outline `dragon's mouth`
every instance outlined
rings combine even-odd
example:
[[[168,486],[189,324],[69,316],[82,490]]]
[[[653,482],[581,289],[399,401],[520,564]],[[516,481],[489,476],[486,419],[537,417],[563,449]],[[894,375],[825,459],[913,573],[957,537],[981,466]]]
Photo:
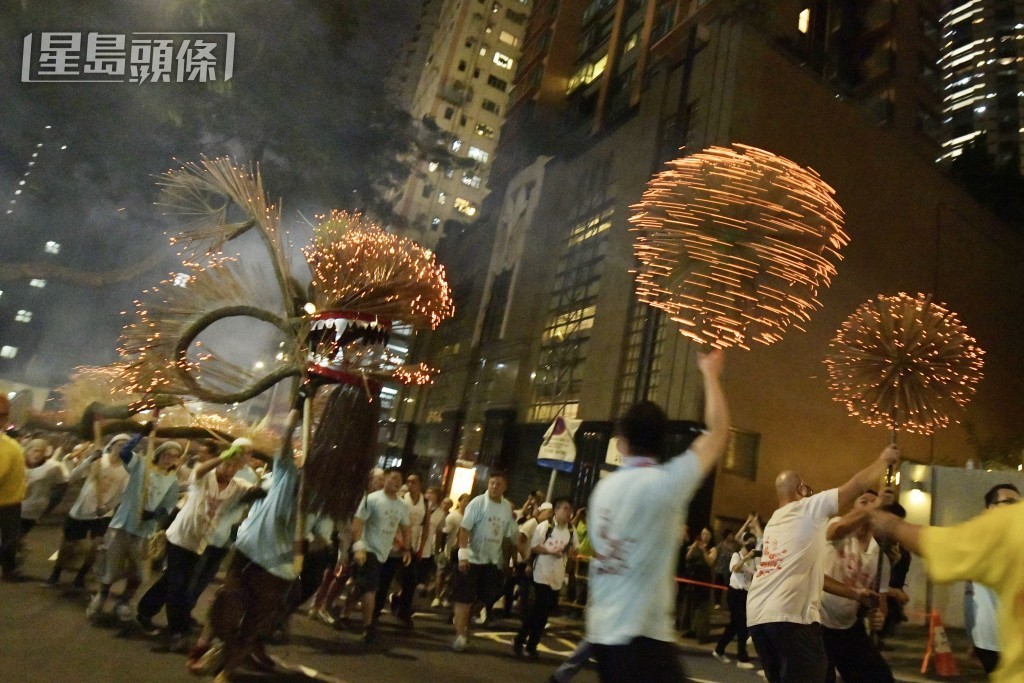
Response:
[[[348,311],[322,311],[312,316],[308,338],[309,348],[307,359],[308,372],[338,380],[348,379],[354,374],[375,374],[386,367],[394,364],[395,360],[387,350],[392,321]]]

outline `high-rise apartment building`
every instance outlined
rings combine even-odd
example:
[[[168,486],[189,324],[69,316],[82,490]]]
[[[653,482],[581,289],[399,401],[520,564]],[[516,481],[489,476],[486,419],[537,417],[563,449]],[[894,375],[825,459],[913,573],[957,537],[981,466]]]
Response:
[[[1021,109],[1024,98],[1024,3],[1019,0],[946,0],[941,18],[942,41],[940,62],[943,84],[944,139],[941,157],[948,160],[960,156],[965,146],[984,140],[987,151],[998,165],[1013,161],[1021,163],[1024,126]]]
[[[505,114],[513,79],[519,64],[521,49],[532,0],[445,0],[425,3],[425,11],[436,12],[436,27],[429,38],[429,44],[415,84],[407,109],[415,120],[427,119],[438,127],[456,163],[447,165],[444,160],[425,160],[410,176],[396,201],[396,212],[408,221],[411,234],[427,246],[432,246],[439,238],[446,221],[472,222],[478,215],[481,204],[488,192],[487,184]]]

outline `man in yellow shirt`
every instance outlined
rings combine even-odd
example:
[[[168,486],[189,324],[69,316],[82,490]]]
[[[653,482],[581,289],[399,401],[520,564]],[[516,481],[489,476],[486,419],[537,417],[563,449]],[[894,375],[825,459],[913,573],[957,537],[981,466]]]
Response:
[[[924,558],[929,576],[935,581],[943,583],[961,580],[970,580],[990,586],[999,596],[998,629],[1000,636],[1000,664],[990,680],[1000,683],[1019,683],[1024,680],[1024,561],[1024,506],[1007,497],[1007,502],[993,507],[975,518],[952,527],[934,527],[909,524],[892,514],[883,512],[872,512],[873,529],[880,535],[897,540],[910,551]]]
[[[21,524],[21,505],[26,492],[24,455],[21,446],[4,432],[8,425],[10,405],[6,395],[0,395],[0,567],[4,581],[19,580],[16,570],[16,556]]]

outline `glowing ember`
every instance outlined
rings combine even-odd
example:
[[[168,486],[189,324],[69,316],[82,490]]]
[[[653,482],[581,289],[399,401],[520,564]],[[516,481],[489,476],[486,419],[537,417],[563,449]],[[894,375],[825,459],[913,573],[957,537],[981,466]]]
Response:
[[[750,341],[768,344],[778,341],[790,326],[800,329],[819,305],[818,291],[829,285],[848,235],[843,231],[843,211],[833,197],[834,191],[814,172],[764,150],[737,144],[731,148],[713,147],[669,163],[670,168],[653,177],[630,219],[635,233],[634,252],[641,265],[636,272],[637,296],[643,302],[665,311],[688,339],[718,348],[747,347]]]
[[[882,425],[927,435],[951,422],[950,411],[964,408],[973,396],[982,377],[983,352],[954,314],[941,305],[932,302],[930,295],[901,293],[894,296],[881,295],[861,305],[844,323],[831,343],[826,363],[835,400],[843,402],[852,414],[868,425]]]
[[[432,253],[411,241],[386,232],[360,215],[335,211],[316,227],[314,245],[304,251],[312,274],[313,302],[317,309],[356,311],[391,320],[399,320],[415,326],[435,328],[442,320],[453,315],[454,309],[443,267],[437,264]]]

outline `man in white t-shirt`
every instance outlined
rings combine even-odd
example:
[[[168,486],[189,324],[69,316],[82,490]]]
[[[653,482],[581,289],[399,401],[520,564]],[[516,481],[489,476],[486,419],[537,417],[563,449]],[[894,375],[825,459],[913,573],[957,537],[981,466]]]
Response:
[[[779,506],[764,529],[762,557],[752,580],[747,603],[748,626],[769,683],[802,683],[825,680],[827,665],[820,624],[820,602],[823,589],[870,603],[875,596],[869,589],[853,590],[834,581],[826,581],[824,564],[827,526],[830,519],[879,481],[888,468],[897,462],[899,453],[895,446],[888,446],[874,462],[840,487],[815,494],[795,471],[784,471],[777,476],[775,483]]]
[[[21,511],[21,534],[22,538],[36,525],[45,512],[50,509],[54,490],[59,486],[68,482],[68,472],[60,462],[52,457],[53,447],[44,439],[39,438],[30,440],[24,450],[26,470],[26,492]]]
[[[383,489],[370,493],[364,498],[355,515],[352,526],[352,549],[356,565],[354,582],[362,596],[362,610],[365,644],[372,644],[376,638],[375,612],[376,596],[381,586],[382,569],[389,556],[396,534],[400,531],[402,543],[402,563],[407,566],[411,563],[410,506],[397,495],[402,485],[402,474],[398,468],[386,470]]]
[[[532,658],[538,657],[537,648],[550,615],[558,605],[559,595],[565,581],[567,560],[578,548],[579,542],[570,523],[573,513],[573,507],[569,498],[560,498],[551,503],[545,503],[540,507],[551,506],[553,517],[543,521],[532,531],[528,558],[532,556],[532,578],[534,597],[525,610],[522,625],[513,642],[513,650],[517,656],[522,656],[524,646],[528,655]]]
[[[194,466],[189,477],[187,495],[180,511],[166,531],[167,548],[166,571],[144,594],[138,605],[136,618],[146,633],[157,633],[151,619],[166,606],[168,644],[170,651],[185,652],[188,648],[186,638],[191,622],[191,613],[199,596],[191,587],[197,580],[200,561],[210,543],[226,540],[216,538],[217,534],[230,534],[230,524],[239,519],[245,503],[252,501],[248,494],[263,491],[234,477],[244,463],[244,454],[253,448],[249,439],[239,439],[221,455],[215,454]]]
[[[677,559],[678,535],[690,500],[725,449],[729,428],[728,410],[719,379],[724,362],[721,350],[699,355],[698,363],[704,382],[706,432],[697,437],[686,452],[663,463],[669,420],[663,409],[646,400],[631,407],[617,424],[618,443],[624,465],[598,483],[590,497],[588,532],[593,551],[589,574],[589,595],[586,619],[586,641],[594,645],[603,683],[633,683],[642,671],[646,682],[674,682],[684,680],[672,619],[675,591],[674,571]]]
[[[422,484],[419,474],[412,473],[406,479],[407,492],[399,496],[409,507],[410,546],[404,548],[400,538],[396,538],[388,558],[381,570],[380,586],[376,603],[376,613],[378,618],[388,600],[392,582],[397,575],[400,587],[400,591],[390,596],[390,609],[406,628],[412,628],[413,601],[416,587],[420,580],[422,567],[420,561],[423,556],[423,547],[426,542],[425,528],[429,521],[428,514],[429,504],[422,490]],[[407,548],[412,554],[412,561],[404,564],[403,553]]]
[[[492,471],[488,479],[487,492],[475,498],[467,505],[459,532],[458,566],[452,580],[452,596],[455,603],[454,620],[456,635],[453,645],[454,651],[464,651],[467,646],[468,626],[471,607],[478,600],[486,605],[492,603],[501,592],[503,568],[508,566],[514,547],[517,529],[511,503],[503,497],[508,484],[504,472]]]
[[[876,491],[869,490],[857,498],[852,510],[845,515],[830,520],[826,533],[827,541],[825,563],[826,576],[848,587],[874,590],[877,583],[883,593],[888,591],[890,565],[887,556],[880,562],[881,548],[872,535],[869,511],[879,508],[880,501]],[[821,621],[824,645],[828,659],[827,683],[834,683],[836,669],[845,683],[884,683],[893,681],[891,669],[870,639],[860,616],[861,604],[856,600],[826,592],[821,596]],[[886,601],[884,594],[870,613],[871,631],[879,631],[885,620]]]
[[[80,461],[69,475],[71,483],[84,478],[84,483],[65,521],[62,541],[54,569],[48,581],[49,585],[57,585],[63,571],[70,563],[78,546],[84,546],[83,560],[72,585],[78,588],[84,588],[86,578],[95,561],[98,544],[105,534],[115,508],[119,505],[127,484],[129,476],[118,454],[119,448],[131,438],[126,434],[120,434],[111,438],[102,451],[97,450]]]
[[[464,492],[459,497],[454,507],[446,515],[440,531],[442,549],[439,554],[444,555],[446,564],[444,571],[438,570],[441,581],[436,596],[430,607],[449,606],[448,595],[450,591],[450,581],[453,574],[457,569],[458,561],[456,555],[458,548],[458,537],[465,510],[470,500],[470,495]]]

